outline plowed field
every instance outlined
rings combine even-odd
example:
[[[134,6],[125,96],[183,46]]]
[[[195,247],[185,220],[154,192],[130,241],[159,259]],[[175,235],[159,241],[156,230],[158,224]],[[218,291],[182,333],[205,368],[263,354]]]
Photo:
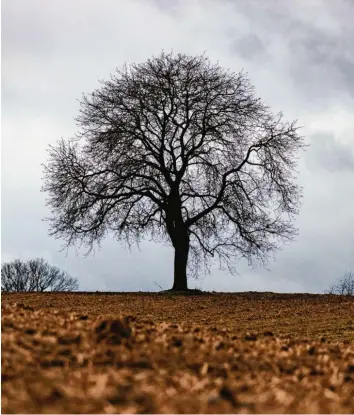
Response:
[[[354,298],[326,295],[255,293],[185,295],[125,293],[60,293],[26,294],[2,294],[2,413],[354,413]]]

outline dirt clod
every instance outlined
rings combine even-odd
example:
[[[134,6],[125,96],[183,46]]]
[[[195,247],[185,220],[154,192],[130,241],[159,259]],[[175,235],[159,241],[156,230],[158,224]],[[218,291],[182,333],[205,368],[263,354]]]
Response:
[[[110,344],[120,344],[123,338],[128,338],[131,334],[131,330],[128,324],[126,319],[121,318],[121,319],[102,320],[96,327],[95,330],[97,336],[96,339],[98,343],[104,341]]]
[[[220,389],[219,393],[221,398],[222,398],[229,401],[234,405],[236,405],[236,401],[234,397],[233,393],[228,386],[224,386]]]

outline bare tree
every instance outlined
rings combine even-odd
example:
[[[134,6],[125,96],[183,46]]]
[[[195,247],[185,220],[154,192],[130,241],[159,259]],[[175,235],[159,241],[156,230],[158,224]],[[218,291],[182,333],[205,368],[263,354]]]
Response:
[[[29,279],[30,276],[28,272],[28,268],[26,267],[25,263],[19,260],[14,260],[13,262],[9,263],[2,264],[1,269],[1,287],[2,291],[13,291],[17,292],[24,291],[30,291],[26,288],[31,285]]]
[[[325,293],[329,294],[346,295],[354,295],[354,272],[349,272],[345,273],[343,278],[340,279],[329,288]]]
[[[254,94],[254,90],[244,73],[234,74],[210,63],[204,55],[195,57],[163,53],[141,64],[134,64],[117,71],[108,81],[101,81],[101,87],[89,95],[83,95],[79,115],[76,119],[79,129],[75,138],[67,141],[62,140],[50,148],[49,162],[44,166],[45,182],[43,190],[49,193],[48,205],[51,209],[50,234],[65,240],[65,248],[78,242],[91,250],[108,232],[112,232],[117,240],[128,243],[138,242],[147,235],[156,240],[171,243],[175,252],[173,290],[187,290],[187,263],[191,272],[198,273],[202,264],[208,268],[208,259],[215,256],[234,273],[234,259],[241,257],[248,258],[250,265],[259,260],[263,263],[281,242],[291,240],[297,232],[290,222],[298,212],[301,190],[295,182],[296,154],[305,145],[294,122],[283,122],[282,114],[272,115],[268,108]]]
[[[24,262],[18,259],[8,263],[4,263],[1,267],[1,288],[2,292],[33,292],[56,291],[72,291],[78,289],[78,281],[67,273],[54,266],[49,265],[44,259],[38,258]]]

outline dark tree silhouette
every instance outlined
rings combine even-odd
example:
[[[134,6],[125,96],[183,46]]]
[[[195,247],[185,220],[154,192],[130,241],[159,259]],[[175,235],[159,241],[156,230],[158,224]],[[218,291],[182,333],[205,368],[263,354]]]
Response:
[[[1,288],[2,292],[33,292],[56,291],[70,291],[77,290],[79,286],[77,280],[65,272],[54,266],[49,265],[44,259],[38,258],[24,262],[18,259],[8,263],[4,263],[1,267]]]
[[[343,278],[340,279],[329,288],[325,293],[329,294],[346,295],[354,295],[354,272],[348,272],[344,274]]]
[[[268,108],[254,94],[254,90],[244,73],[234,74],[210,63],[205,56],[162,54],[143,63],[126,66],[107,81],[101,81],[101,87],[89,95],[82,96],[80,114],[76,119],[79,129],[75,138],[66,142],[62,140],[55,146],[50,148],[50,160],[44,167],[45,179],[43,190],[49,193],[48,205],[52,210],[50,234],[65,240],[67,247],[79,241],[90,249],[110,231],[118,240],[129,243],[138,242],[147,234],[156,240],[171,242],[175,250],[173,290],[187,290],[187,261],[191,272],[199,272],[201,265],[208,265],[207,260],[215,256],[233,273],[235,257],[246,257],[252,265],[256,259],[264,262],[271,252],[282,242],[292,239],[296,232],[290,221],[297,212],[301,191],[295,182],[296,153],[304,146],[295,123],[282,122],[282,114],[272,115]]]

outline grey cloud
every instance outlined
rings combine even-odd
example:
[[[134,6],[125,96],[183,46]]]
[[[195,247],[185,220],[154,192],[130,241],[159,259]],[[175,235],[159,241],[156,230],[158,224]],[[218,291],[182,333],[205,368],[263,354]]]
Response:
[[[310,169],[317,168],[325,169],[332,173],[339,172],[344,172],[348,171],[354,173],[354,151],[351,145],[344,144],[337,140],[335,138],[334,134],[316,134],[312,136],[310,141],[311,145],[311,150],[309,150],[306,156],[307,164]],[[354,141],[354,132],[353,134],[353,143]]]
[[[350,39],[345,40],[341,37],[335,37],[310,27],[300,32],[303,34],[293,39],[289,44],[291,51],[290,71],[294,79],[310,99],[314,102],[325,99],[327,100],[334,95],[348,94],[354,98],[354,52],[351,54],[348,53],[354,40],[354,36]]]
[[[246,59],[250,61],[263,62],[269,57],[267,50],[264,44],[261,39],[257,35],[253,34],[247,34],[249,35],[242,36],[234,41],[231,45],[231,52],[235,53]]]
[[[341,96],[347,95],[354,98],[354,32],[353,26],[346,21],[345,10],[332,16],[333,2],[305,2],[297,1],[289,2],[270,0],[266,1],[238,2],[232,3],[235,10],[243,15],[248,21],[250,29],[250,37],[256,33],[258,38],[266,50],[270,66],[281,66],[287,70],[298,92],[307,97],[311,106],[328,106],[334,95]],[[256,55],[261,51],[259,42],[250,42],[246,57],[250,59],[254,51]],[[321,23],[323,16],[333,20],[331,27]],[[244,54],[242,49],[234,48],[235,53]],[[343,4],[339,0],[337,4]]]

